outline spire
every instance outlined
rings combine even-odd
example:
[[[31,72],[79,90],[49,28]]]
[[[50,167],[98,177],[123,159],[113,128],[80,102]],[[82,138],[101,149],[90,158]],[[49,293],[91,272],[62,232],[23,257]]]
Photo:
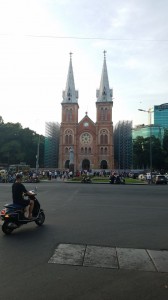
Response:
[[[66,86],[65,91],[64,90],[62,95],[63,97],[63,101],[61,102],[66,103],[78,103],[78,91],[75,90],[75,86],[74,79],[72,63],[72,54],[74,54],[70,52],[69,55],[70,53],[70,60],[68,73],[67,78]]]
[[[106,52],[105,50],[103,51],[104,55],[104,59],[102,73],[101,77],[100,86],[99,90],[96,91],[97,102],[112,102],[113,91],[109,87],[109,83],[107,70],[106,59]]]

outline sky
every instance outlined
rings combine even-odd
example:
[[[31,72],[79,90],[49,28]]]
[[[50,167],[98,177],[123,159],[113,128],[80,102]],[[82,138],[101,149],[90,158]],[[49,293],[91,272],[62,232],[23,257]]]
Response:
[[[140,124],[148,124],[148,113],[138,111],[139,108],[146,110],[160,104],[168,102],[168,20],[167,16],[168,6],[168,0],[91,0],[0,0],[0,115],[5,122],[20,123],[24,128],[28,127],[40,134],[45,134],[45,122],[61,122],[61,111],[62,93],[65,89],[70,58],[69,53],[73,52],[72,59],[75,87],[79,92],[79,121],[84,117],[86,110],[91,120],[96,121],[96,89],[99,89],[104,56],[103,51],[107,51],[106,57],[110,89],[113,88],[113,114],[112,119],[114,126],[118,122],[124,120],[133,121],[133,126]]]

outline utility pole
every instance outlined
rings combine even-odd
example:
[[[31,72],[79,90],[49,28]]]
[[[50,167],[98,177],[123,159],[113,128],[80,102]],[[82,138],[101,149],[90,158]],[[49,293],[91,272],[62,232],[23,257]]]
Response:
[[[38,174],[39,162],[39,152],[40,138],[40,134],[38,137],[37,149],[36,160],[36,176]]]

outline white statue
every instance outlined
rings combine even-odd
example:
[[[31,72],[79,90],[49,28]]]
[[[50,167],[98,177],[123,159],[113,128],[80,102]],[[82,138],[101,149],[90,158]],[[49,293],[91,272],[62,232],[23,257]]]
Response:
[[[71,164],[69,165],[74,164],[74,151],[72,145],[69,150],[69,164]]]

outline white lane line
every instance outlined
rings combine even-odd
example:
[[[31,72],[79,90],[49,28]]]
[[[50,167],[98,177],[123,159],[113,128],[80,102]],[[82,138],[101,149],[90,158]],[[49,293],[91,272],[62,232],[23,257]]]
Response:
[[[168,272],[168,251],[163,251],[151,250],[147,250],[149,254],[155,265],[155,266],[159,273],[160,272]]]
[[[141,270],[146,271],[156,271],[154,266],[146,250],[145,249],[141,249],[123,248],[117,248],[117,252],[119,264],[120,269],[124,269]]]
[[[97,267],[106,268],[113,268],[118,269],[118,263],[117,259],[116,250],[117,249],[109,247],[91,246],[87,246],[85,254],[83,266]]]
[[[84,253],[86,248],[86,246],[84,245],[64,244],[60,244],[55,250],[54,254],[53,255],[48,262],[49,263],[62,264],[71,265],[75,265],[82,266],[83,262]]]

